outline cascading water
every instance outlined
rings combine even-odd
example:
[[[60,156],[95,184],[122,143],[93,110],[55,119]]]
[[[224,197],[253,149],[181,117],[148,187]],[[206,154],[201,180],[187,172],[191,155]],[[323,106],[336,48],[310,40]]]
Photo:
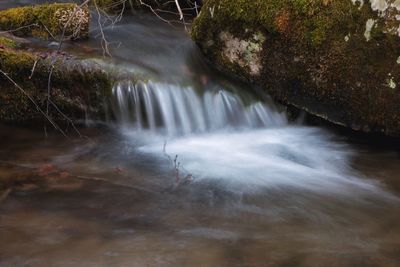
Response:
[[[201,133],[219,130],[229,128],[233,129],[246,128],[260,128],[282,126],[287,124],[287,120],[285,115],[281,113],[261,102],[255,102],[247,105],[237,96],[225,90],[209,91],[200,94],[190,87],[184,88],[180,86],[150,82],[134,84],[128,82],[126,83],[118,83],[113,89],[114,103],[113,107],[114,113],[118,121],[124,125],[134,125],[139,129],[149,129],[153,132],[165,132],[168,136],[183,135],[194,133]]]
[[[331,141],[329,133],[319,129],[289,124],[285,114],[278,112],[275,107],[253,99],[248,105],[238,96],[226,90],[208,90],[199,93],[194,88],[153,82],[134,84],[130,82],[116,84],[113,90],[113,108],[116,119],[123,127],[125,134],[134,134],[129,138],[145,140],[138,149],[142,152],[160,156],[163,146],[167,142],[167,151],[173,155],[179,155],[181,163],[201,181],[224,181],[223,186],[233,191],[255,192],[262,188],[289,190],[288,188],[346,195],[350,197],[354,192],[359,191],[358,197],[362,194],[374,194],[381,191],[376,185],[358,177],[348,166],[350,151]],[[149,130],[152,134],[151,138],[147,138]],[[129,130],[133,127],[134,131]]]

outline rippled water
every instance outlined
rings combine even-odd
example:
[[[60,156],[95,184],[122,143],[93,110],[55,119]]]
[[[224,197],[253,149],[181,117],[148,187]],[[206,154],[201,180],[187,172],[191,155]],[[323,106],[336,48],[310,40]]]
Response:
[[[79,139],[65,140],[56,135],[44,140],[42,131],[2,127],[1,129],[0,172],[3,178],[30,181],[13,185],[13,191],[0,205],[0,266],[265,266],[395,266],[399,263],[400,231],[400,208],[398,199],[399,157],[393,150],[372,150],[365,146],[349,145],[320,129],[301,127],[288,127],[237,133],[217,133],[191,136],[169,140],[164,151],[172,156],[178,152],[181,174],[178,182],[170,161],[163,151],[163,138],[150,133],[101,129],[83,130],[91,141]],[[184,180],[188,171],[194,176],[190,181]],[[52,166],[47,174],[43,167],[46,163]],[[39,187],[33,186],[35,179],[41,181]]]
[[[114,59],[105,61],[130,70],[139,71],[148,78],[136,84],[128,78],[115,84],[112,101],[113,121],[102,127],[79,130],[88,138],[77,138],[71,130],[69,140],[51,132],[46,139],[41,128],[31,129],[0,125],[0,266],[280,266],[400,266],[400,160],[398,144],[390,146],[375,145],[347,134],[336,133],[329,129],[289,123],[281,108],[268,101],[268,97],[256,93],[248,86],[226,78],[208,66],[185,34],[144,15],[127,18],[113,28],[105,29],[111,39],[122,44],[113,46]],[[93,31],[91,40],[68,47],[70,51],[79,50],[92,55],[102,54]]]

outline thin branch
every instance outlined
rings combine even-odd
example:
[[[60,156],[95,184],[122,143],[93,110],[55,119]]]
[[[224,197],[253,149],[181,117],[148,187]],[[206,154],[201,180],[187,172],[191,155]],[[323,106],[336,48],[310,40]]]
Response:
[[[39,59],[35,60],[33,67],[31,71],[31,76],[30,74],[29,79],[32,79],[34,73],[38,60]]]
[[[109,50],[109,43],[106,38],[105,35],[102,23],[101,22],[101,15],[100,10],[97,4],[97,1],[94,1],[95,7],[98,17],[97,21],[98,23],[101,35],[101,44],[103,51],[103,56],[107,55],[106,54],[111,57],[111,54]]]
[[[77,8],[74,11],[70,16],[68,20],[65,24],[60,38],[58,47],[56,51],[56,54],[54,55],[51,63],[47,86],[47,95],[46,112],[47,117],[49,113],[50,98],[51,94],[51,80],[57,58],[57,56],[60,52],[64,39],[67,28],[75,16],[79,9],[86,5],[89,1],[90,0],[86,0]]]
[[[78,136],[82,138],[82,137],[89,138],[87,137],[82,135],[75,125],[73,121],[59,109],[57,105],[50,99],[51,100],[49,100],[52,105],[62,117],[68,121],[72,126],[74,130],[78,135]]]
[[[54,128],[61,132],[61,133],[64,137],[68,137],[67,136],[63,130],[57,125],[47,113],[43,111],[40,107],[30,95],[20,86],[6,73],[2,70],[0,68],[0,73],[4,75],[6,78],[30,100],[38,111],[47,119]]]

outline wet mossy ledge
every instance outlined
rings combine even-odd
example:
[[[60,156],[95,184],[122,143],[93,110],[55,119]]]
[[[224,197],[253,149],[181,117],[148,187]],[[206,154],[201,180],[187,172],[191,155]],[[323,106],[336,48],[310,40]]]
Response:
[[[400,136],[400,3],[394,0],[236,0],[205,0],[200,14],[194,22],[191,33],[193,38],[205,55],[221,69],[243,79],[260,85],[277,100],[296,107],[335,123],[343,125],[352,129],[367,132],[377,132],[392,136]]]
[[[48,78],[52,64],[55,61],[51,82],[49,115],[53,120],[60,121],[70,120],[77,121],[89,118],[97,120],[105,119],[106,103],[110,97],[113,81],[112,74],[108,73],[97,63],[91,60],[82,60],[67,56],[40,52],[36,53],[16,49],[16,44],[11,40],[0,36],[0,69],[8,75],[21,89],[17,87],[4,75],[0,72],[0,121],[12,123],[30,123],[46,119],[31,100],[37,104],[42,111],[47,111]]]
[[[64,38],[76,39],[88,37],[90,18],[90,14],[88,6],[79,6],[73,3],[55,3],[53,4],[47,4],[14,8],[0,11],[0,31],[12,31],[13,34],[19,36],[32,36],[46,39],[51,38],[58,38],[64,33]]]

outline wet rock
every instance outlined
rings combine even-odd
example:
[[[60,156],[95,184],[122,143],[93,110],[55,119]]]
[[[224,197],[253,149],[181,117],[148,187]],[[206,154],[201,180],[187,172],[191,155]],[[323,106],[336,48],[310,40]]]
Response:
[[[283,1],[265,0],[248,1],[210,0],[205,2],[199,17],[195,20],[192,30],[192,36],[206,56],[220,68],[245,80],[259,84],[277,100],[302,109],[335,123],[366,132],[380,132],[394,136],[400,136],[400,6],[399,1],[392,0],[372,1],[348,0]]]

